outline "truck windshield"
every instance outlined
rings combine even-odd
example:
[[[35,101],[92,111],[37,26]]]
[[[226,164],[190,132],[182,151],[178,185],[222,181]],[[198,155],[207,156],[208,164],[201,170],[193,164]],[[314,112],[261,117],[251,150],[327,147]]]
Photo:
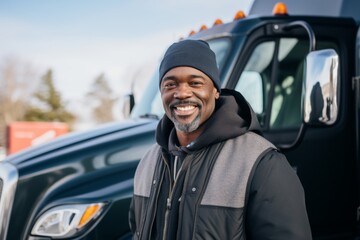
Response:
[[[159,82],[158,67],[157,67],[154,74],[150,80],[146,89],[143,94],[141,99],[134,107],[131,114],[131,118],[150,118],[159,119],[163,116],[164,112],[161,99],[159,88]],[[227,54],[229,53],[231,42],[229,38],[218,38],[207,41],[209,44],[211,49],[215,52],[218,66],[220,70],[225,62]]]

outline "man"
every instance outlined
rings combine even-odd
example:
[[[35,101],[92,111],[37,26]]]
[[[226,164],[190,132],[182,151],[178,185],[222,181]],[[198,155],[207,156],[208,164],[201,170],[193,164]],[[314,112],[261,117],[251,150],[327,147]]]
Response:
[[[165,54],[160,66],[160,88],[163,105],[166,113],[159,123],[156,132],[156,143],[141,160],[137,169],[134,181],[134,195],[129,214],[130,226],[135,239],[246,239],[274,239],[299,240],[312,239],[306,211],[303,190],[300,182],[284,156],[270,143],[259,135],[259,126],[255,114],[240,93],[225,89],[221,91],[219,73],[214,53],[206,42],[198,40],[183,40],[170,46]]]

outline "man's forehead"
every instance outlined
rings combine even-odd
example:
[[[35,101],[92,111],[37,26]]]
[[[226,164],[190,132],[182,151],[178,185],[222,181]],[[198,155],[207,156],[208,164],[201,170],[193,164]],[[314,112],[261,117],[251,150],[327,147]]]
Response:
[[[162,80],[165,80],[170,78],[183,77],[200,77],[211,81],[211,80],[206,74],[199,70],[195,68],[187,66],[179,66],[181,67],[176,67],[169,70],[164,76]]]

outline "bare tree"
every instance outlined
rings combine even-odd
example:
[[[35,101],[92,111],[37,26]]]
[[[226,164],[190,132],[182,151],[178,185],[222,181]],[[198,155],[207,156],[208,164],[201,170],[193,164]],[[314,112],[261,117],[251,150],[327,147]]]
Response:
[[[21,120],[25,113],[27,105],[32,94],[34,89],[33,88],[37,83],[35,71],[32,68],[30,64],[21,62],[20,60],[13,58],[8,58],[3,60],[0,64],[0,146],[4,146],[6,142],[5,135],[6,131],[6,127],[10,122],[15,121]]]
[[[89,105],[93,106],[92,111],[92,115],[97,123],[104,123],[114,121],[113,109],[114,105],[118,99],[118,97],[114,96],[114,93],[104,75],[105,74],[100,74],[95,80],[86,96],[87,100],[90,102]]]

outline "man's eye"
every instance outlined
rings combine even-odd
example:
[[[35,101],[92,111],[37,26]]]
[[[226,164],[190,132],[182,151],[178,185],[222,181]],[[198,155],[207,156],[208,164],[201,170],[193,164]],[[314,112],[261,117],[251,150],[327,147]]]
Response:
[[[198,86],[202,85],[202,82],[199,81],[195,81],[190,84],[193,86]]]
[[[170,88],[175,86],[175,83],[165,83],[164,86],[164,88]]]

